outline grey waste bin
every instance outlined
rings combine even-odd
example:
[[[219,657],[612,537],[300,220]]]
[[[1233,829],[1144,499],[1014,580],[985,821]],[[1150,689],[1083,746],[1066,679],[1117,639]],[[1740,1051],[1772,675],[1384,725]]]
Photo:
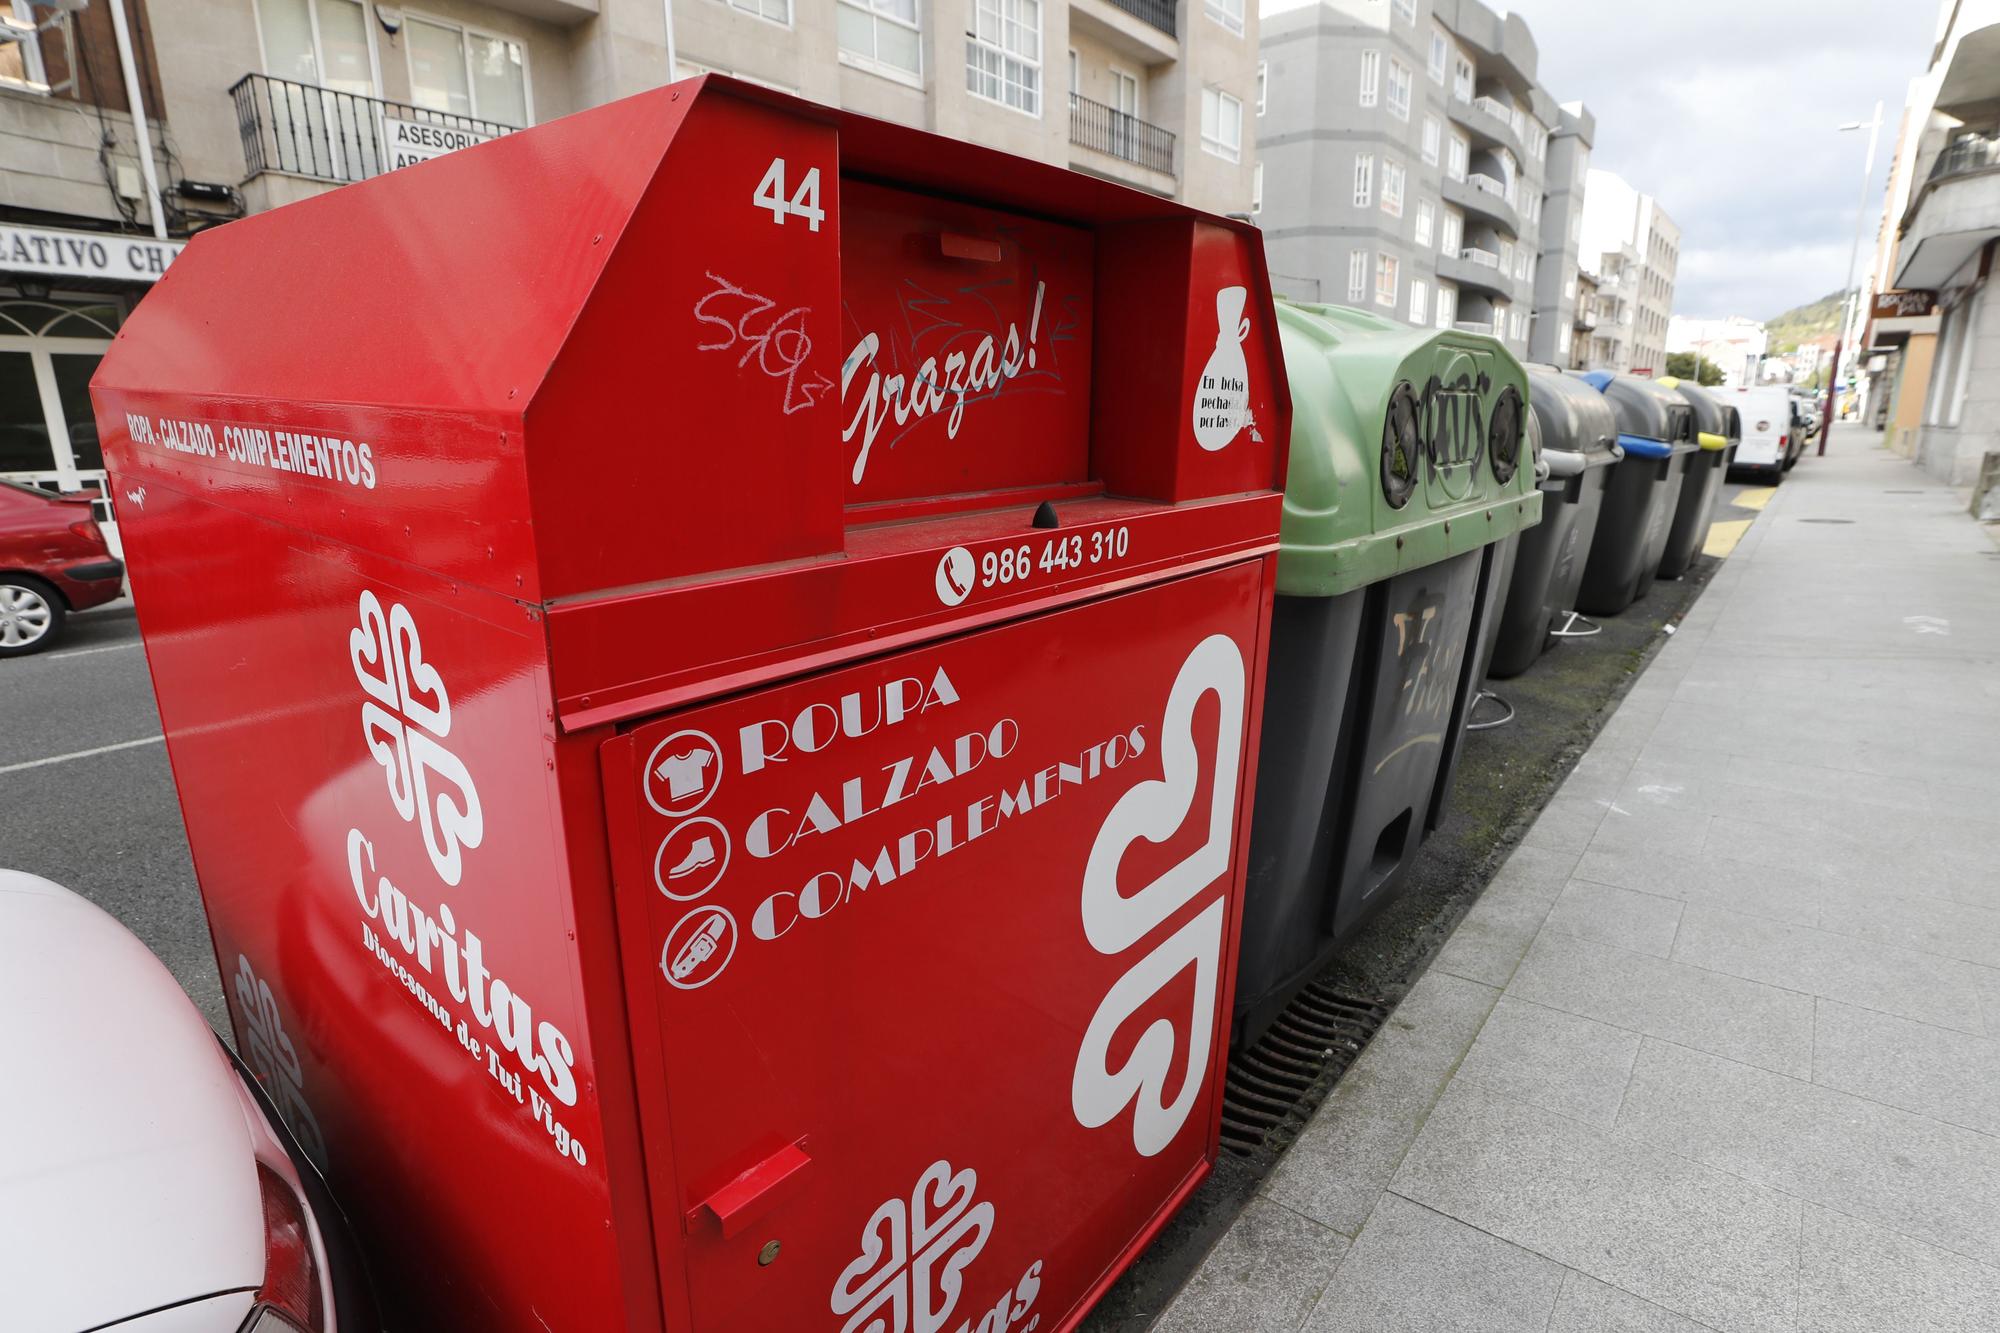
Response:
[[[1577,598],[1577,610],[1592,614],[1617,614],[1650,589],[1663,556],[1688,456],[1697,450],[1691,407],[1677,392],[1637,376],[1595,370],[1576,377],[1602,392],[1616,415],[1623,458],[1614,465]]]
[[[1658,577],[1672,579],[1682,576],[1704,543],[1734,450],[1728,434],[1728,410],[1718,397],[1698,385],[1671,377],[1657,382],[1679,392],[1692,409],[1699,451],[1689,457]]]
[[[1492,678],[1505,679],[1527,670],[1547,647],[1556,618],[1574,608],[1614,464],[1622,458],[1615,412],[1603,394],[1583,381],[1548,366],[1530,364],[1528,370],[1531,432],[1539,437],[1540,454],[1548,466],[1542,523],[1521,533],[1517,560],[1488,669]]]

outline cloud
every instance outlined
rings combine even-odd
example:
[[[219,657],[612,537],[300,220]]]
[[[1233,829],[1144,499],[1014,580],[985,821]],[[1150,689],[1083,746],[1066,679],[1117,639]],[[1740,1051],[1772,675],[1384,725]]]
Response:
[[[1597,119],[1592,165],[1617,172],[1636,188],[1653,195],[1682,230],[1682,258],[1673,309],[1688,315],[1769,317],[1835,290],[1845,283],[1866,145],[1865,133],[1840,133],[1837,125],[1868,118],[1877,98],[1883,101],[1883,126],[1864,208],[1861,268],[1871,251],[1908,82],[1925,71],[1936,30],[1937,9],[1918,0],[1778,0],[1694,0],[1657,7],[1623,0],[1519,0],[1512,8],[1527,22],[1540,49],[1539,79],[1559,102],[1584,100]]]

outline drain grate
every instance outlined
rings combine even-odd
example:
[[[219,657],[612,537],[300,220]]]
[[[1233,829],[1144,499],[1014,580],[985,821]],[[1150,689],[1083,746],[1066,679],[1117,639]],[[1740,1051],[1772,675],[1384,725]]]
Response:
[[[1233,1055],[1226,1071],[1221,1136],[1223,1149],[1241,1158],[1275,1154],[1289,1142],[1391,1013],[1387,1005],[1342,995],[1317,981],[1302,989],[1254,1045]]]
[[[1854,520],[1839,518],[1802,518],[1797,521],[1804,523],[1835,525],[1853,525]]]

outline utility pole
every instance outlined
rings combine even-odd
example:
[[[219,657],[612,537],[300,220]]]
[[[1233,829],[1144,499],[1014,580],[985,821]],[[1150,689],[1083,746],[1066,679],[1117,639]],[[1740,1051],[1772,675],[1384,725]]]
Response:
[[[1860,298],[1856,282],[1856,270],[1863,223],[1866,217],[1868,192],[1877,145],[1877,137],[1882,120],[1883,102],[1877,101],[1871,121],[1843,124],[1839,128],[1842,132],[1866,128],[1868,132],[1868,145],[1847,276],[1848,302],[1844,304],[1842,327],[1836,338],[1828,379],[1822,426],[1816,452],[1820,456],[1824,455],[1833,417],[1843,347],[1853,336],[1852,326]]]

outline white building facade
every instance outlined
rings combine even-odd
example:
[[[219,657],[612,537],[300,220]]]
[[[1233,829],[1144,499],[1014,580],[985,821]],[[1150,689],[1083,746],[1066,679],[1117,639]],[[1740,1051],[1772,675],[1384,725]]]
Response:
[[[1675,315],[1669,319],[1666,349],[1667,353],[1692,353],[1715,364],[1723,375],[1723,386],[1731,388],[1757,384],[1761,378],[1759,369],[1767,353],[1769,341],[1764,324],[1738,315],[1716,320]]]
[[[1598,326],[1592,333],[1587,361],[1592,368],[1655,376],[1663,375],[1680,244],[1680,229],[1651,196],[1639,191],[1615,173],[1595,168],[1589,171],[1579,245],[1579,264],[1598,281]]]

